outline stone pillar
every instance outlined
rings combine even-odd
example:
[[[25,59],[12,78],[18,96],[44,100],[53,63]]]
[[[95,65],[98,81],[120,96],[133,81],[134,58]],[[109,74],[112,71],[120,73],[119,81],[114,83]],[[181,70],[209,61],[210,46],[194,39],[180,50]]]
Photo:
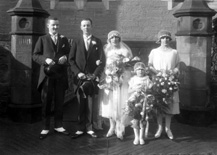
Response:
[[[38,69],[37,65],[32,62],[32,53],[36,42],[39,36],[45,34],[45,20],[49,15],[47,11],[43,10],[38,0],[19,0],[16,6],[8,11],[11,16],[11,52],[13,57],[11,63],[11,100],[9,106],[9,116],[12,120],[20,122],[34,122],[40,120],[41,114],[41,107],[40,96],[36,89],[37,85],[38,75]]]
[[[208,7],[207,3],[203,0],[185,0],[181,8],[174,12],[174,16],[178,18],[177,31],[176,35],[177,45],[177,49],[180,55],[181,61],[180,67],[181,71],[180,82],[181,80],[180,91],[180,106],[181,114],[177,118],[182,122],[195,125],[207,125],[211,123],[214,118],[212,112],[214,109],[214,104],[210,102],[210,97],[211,59],[211,50],[212,42],[211,38],[212,34],[212,16],[214,16],[216,12]]]

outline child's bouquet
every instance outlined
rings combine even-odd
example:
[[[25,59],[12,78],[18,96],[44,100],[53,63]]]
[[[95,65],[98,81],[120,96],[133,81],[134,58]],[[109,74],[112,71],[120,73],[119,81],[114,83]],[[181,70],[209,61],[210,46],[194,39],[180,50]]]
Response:
[[[124,109],[124,114],[134,117],[136,116],[137,117],[141,117],[136,119],[141,119],[144,114],[144,111],[147,110],[151,110],[153,106],[152,102],[150,102],[150,96],[152,95],[148,95],[142,91],[138,92],[134,92],[127,101],[126,103],[126,107]],[[138,116],[135,115],[139,114],[138,115]],[[144,108],[145,105],[145,110]]]
[[[163,114],[168,110],[169,104],[172,104],[173,102],[173,93],[177,91],[179,86],[178,76],[175,74],[174,74],[172,70],[167,70],[169,71],[161,70],[152,80],[153,82],[152,93],[155,98],[153,105],[153,109],[154,109],[156,113],[160,113]]]
[[[137,91],[139,92],[134,92],[127,101],[126,103],[126,107],[125,105],[124,110],[122,118],[122,123],[126,126],[131,125],[131,124],[134,119],[141,120],[145,126],[149,118],[149,114],[152,110],[153,108],[153,104],[154,96],[149,94],[146,93],[148,92],[141,91]]]

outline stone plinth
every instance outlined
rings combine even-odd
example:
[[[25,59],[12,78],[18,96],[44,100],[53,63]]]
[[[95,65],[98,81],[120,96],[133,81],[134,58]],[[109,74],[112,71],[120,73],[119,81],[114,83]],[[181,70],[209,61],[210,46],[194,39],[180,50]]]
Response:
[[[180,78],[181,85],[180,86],[180,102],[181,114],[177,118],[182,122],[190,124],[202,126],[207,125],[213,122],[214,118],[214,104],[210,101],[211,67],[211,52],[212,42],[211,38],[212,34],[212,17],[216,12],[207,6],[206,2],[202,0],[185,0],[181,8],[174,13],[174,16],[178,18],[177,31],[176,35],[177,45],[177,49],[179,53],[181,61],[180,65],[180,69],[181,73]]]
[[[32,55],[35,44],[39,36],[45,34],[45,19],[49,14],[44,10],[42,8],[38,0],[19,0],[16,6],[12,9],[7,12],[11,15],[12,24],[11,27],[11,51],[12,55],[11,66],[11,101],[9,105],[9,117],[13,120],[19,122],[29,122],[29,123],[37,121],[41,119],[41,106],[40,95],[36,88],[39,74],[39,66],[32,61]]]

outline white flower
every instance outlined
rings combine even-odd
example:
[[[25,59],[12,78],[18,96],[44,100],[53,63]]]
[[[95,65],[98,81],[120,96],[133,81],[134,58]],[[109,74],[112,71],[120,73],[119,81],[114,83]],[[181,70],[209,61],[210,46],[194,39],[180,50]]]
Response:
[[[96,63],[97,67],[101,62],[100,60],[97,60]]]
[[[110,64],[114,62],[110,59],[107,59],[107,64]]]
[[[96,41],[92,40],[92,44],[95,45],[96,43]]]
[[[168,91],[166,89],[162,89],[162,93],[166,93]]]
[[[173,90],[172,87],[169,87],[169,90]]]
[[[136,56],[131,60],[134,61],[140,61],[141,59],[137,56]]]
[[[163,87],[164,83],[164,82],[162,82],[161,84]]]
[[[107,76],[105,80],[106,80],[107,83],[111,83],[112,81],[112,80],[111,76]]]
[[[108,95],[109,94],[109,90],[108,89],[104,89],[104,92]]]
[[[64,38],[64,35],[60,35],[61,38]]]
[[[162,76],[162,73],[160,72],[156,75],[158,76]]]
[[[96,77],[96,80],[94,81],[99,82],[99,77]]]
[[[105,73],[107,75],[111,74],[111,72],[108,68],[107,70],[106,68]]]
[[[131,60],[128,58],[124,58],[123,61],[123,63],[129,62]]]

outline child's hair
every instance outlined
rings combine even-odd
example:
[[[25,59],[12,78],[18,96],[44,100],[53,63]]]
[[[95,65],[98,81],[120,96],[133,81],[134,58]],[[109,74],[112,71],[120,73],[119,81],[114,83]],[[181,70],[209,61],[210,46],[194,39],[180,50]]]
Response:
[[[145,70],[146,69],[146,65],[142,62],[137,62],[134,66],[134,72],[136,72],[136,70],[141,69]]]

